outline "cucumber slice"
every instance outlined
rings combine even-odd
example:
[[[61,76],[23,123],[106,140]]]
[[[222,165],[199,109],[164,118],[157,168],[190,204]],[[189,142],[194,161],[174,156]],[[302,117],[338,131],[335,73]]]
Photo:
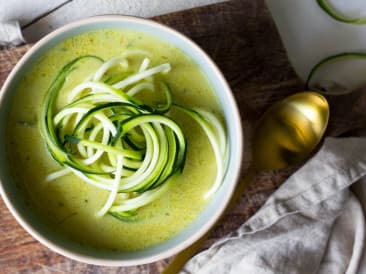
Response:
[[[334,19],[341,22],[351,24],[365,24],[366,22],[366,18],[359,17],[355,17],[350,15],[346,15],[344,14],[340,11],[344,9],[338,9],[328,2],[331,2],[328,0],[317,0],[318,5],[330,16]],[[350,1],[348,0],[346,1],[342,1],[344,2],[339,4],[343,5],[350,5]],[[362,3],[364,1],[357,1]]]
[[[309,75],[306,84],[308,89],[321,92],[325,94],[336,95],[346,94],[363,86],[366,82],[366,53],[350,52],[352,53],[343,53],[327,57],[314,66]]]

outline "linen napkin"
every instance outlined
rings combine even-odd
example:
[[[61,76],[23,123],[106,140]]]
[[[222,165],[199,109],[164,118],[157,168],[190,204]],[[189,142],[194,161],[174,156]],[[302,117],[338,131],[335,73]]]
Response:
[[[266,202],[257,213],[253,216],[235,232],[217,242],[207,250],[200,253],[191,259],[186,265],[182,273],[226,273],[237,274],[299,273],[303,274],[314,273],[334,274],[341,273],[366,273],[365,238],[365,217],[364,212],[366,200],[366,180],[362,178],[366,173],[366,138],[326,138],[323,145],[316,155],[286,181]],[[354,184],[355,191],[351,191],[348,187]]]
[[[18,21],[9,21],[7,22],[0,22],[0,47],[12,47],[17,46],[24,43],[25,41],[22,34]]]

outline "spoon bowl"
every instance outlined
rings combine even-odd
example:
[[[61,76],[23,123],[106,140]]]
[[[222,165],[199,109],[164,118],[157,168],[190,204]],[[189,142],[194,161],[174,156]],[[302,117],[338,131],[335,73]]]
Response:
[[[253,143],[253,164],[255,169],[263,171],[280,169],[303,162],[312,152],[323,137],[329,118],[329,106],[326,99],[320,94],[313,92],[303,92],[288,97],[274,105],[266,112],[260,120],[254,134]]]

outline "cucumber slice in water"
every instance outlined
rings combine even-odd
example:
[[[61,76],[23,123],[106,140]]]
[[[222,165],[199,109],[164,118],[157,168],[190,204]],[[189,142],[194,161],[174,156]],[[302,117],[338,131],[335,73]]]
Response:
[[[366,83],[366,53],[351,52],[353,53],[343,53],[327,57],[314,66],[309,75],[306,83],[308,89],[321,92],[325,94],[336,95],[345,94],[361,87]]]
[[[340,2],[340,1],[317,0],[318,5],[330,16],[334,19],[341,22],[351,24],[366,24],[366,17],[364,17],[360,14],[355,15],[356,11],[357,11],[361,10],[363,5],[364,5],[364,1],[348,1],[350,0]],[[346,14],[346,8],[349,12],[354,14]],[[350,7],[351,7],[352,12],[349,11]]]

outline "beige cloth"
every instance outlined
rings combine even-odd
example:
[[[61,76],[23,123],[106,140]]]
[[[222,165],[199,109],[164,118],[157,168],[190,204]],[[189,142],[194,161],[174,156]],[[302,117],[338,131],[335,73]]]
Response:
[[[25,41],[22,35],[20,26],[18,22],[16,21],[11,21],[9,22],[0,22],[0,47],[6,47],[17,46],[24,43]]]
[[[250,273],[292,273],[306,274],[313,273],[335,274],[340,273],[366,273],[366,257],[364,256],[365,220],[363,205],[366,201],[366,180],[361,180],[366,173],[366,138],[327,138],[320,151],[282,185],[268,200],[256,214],[245,223],[234,233],[217,242],[210,248],[193,257],[186,265],[183,273],[236,273],[241,274]],[[353,192],[348,189],[351,184],[355,184]]]

